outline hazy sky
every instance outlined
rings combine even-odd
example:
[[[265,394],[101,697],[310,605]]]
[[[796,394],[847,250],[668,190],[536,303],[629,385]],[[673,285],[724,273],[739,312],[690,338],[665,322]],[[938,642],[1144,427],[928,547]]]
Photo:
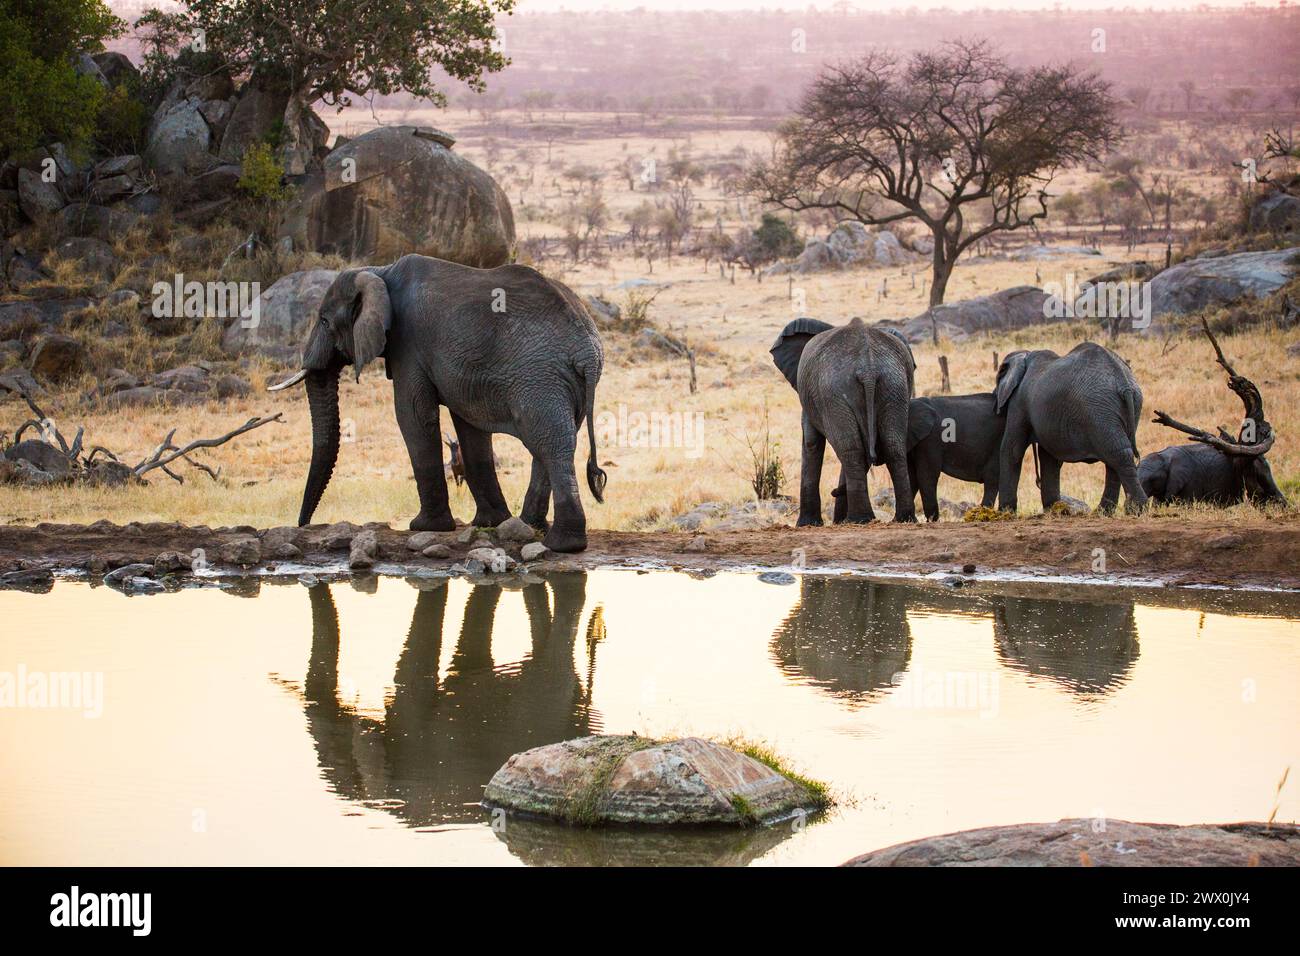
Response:
[[[517,0],[516,8],[521,11],[588,10],[596,9],[629,10],[641,7],[652,10],[707,9],[725,10],[768,9],[797,10],[812,6],[825,11],[834,7],[834,0],[818,0],[811,2],[796,0]],[[853,0],[853,6],[859,10],[884,11],[914,7],[925,9],[938,7],[959,10],[984,8],[1033,10],[1050,9],[1057,5],[1049,0],[915,0]],[[1066,9],[1090,9],[1125,8],[1170,10],[1191,9],[1202,4],[1202,0],[1063,0],[1059,5]],[[1278,0],[1264,0],[1254,3],[1250,0],[1216,0],[1209,5],[1219,7],[1239,7],[1243,6],[1278,7]]]

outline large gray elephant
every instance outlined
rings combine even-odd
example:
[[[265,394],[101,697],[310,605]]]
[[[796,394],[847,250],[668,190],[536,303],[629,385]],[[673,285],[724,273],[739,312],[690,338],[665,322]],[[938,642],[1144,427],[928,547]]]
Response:
[[[771,350],[776,364],[799,393],[802,409],[802,462],[798,526],[822,525],[820,484],[825,448],[828,439],[841,463],[840,496],[836,519],[859,523],[875,520],[867,488],[867,468],[882,461],[888,466],[897,502],[894,521],[916,521],[907,463],[908,404],[912,394],[915,363],[906,340],[885,330],[868,327],[855,317],[848,325],[833,328],[812,319],[799,319],[787,326]]]
[[[1277,504],[1287,508],[1287,499],[1275,482],[1269,465],[1264,455],[1229,454],[1206,444],[1194,442],[1185,445],[1169,447],[1143,457],[1138,468],[1138,478],[1145,493],[1154,501],[1165,503],[1187,503],[1202,502],[1226,507],[1248,500],[1258,505]]]
[[[1060,499],[1060,470],[1063,462],[1105,463],[1107,476],[1099,510],[1113,512],[1122,485],[1128,511],[1144,508],[1147,497],[1138,481],[1136,433],[1144,396],[1128,365],[1110,350],[1086,341],[1063,357],[1049,350],[1011,352],[1003,360],[997,372],[997,412],[1007,417],[1001,448],[999,506],[1005,511],[1016,511],[1019,480],[1025,453],[1031,445],[1036,445],[1040,461],[1042,506],[1046,510]]]
[[[304,350],[302,370],[273,389],[285,388],[305,379],[312,419],[313,449],[298,525],[309,522],[330,480],[339,450],[338,375],[350,362],[358,378],[366,364],[382,355],[393,386],[397,420],[412,463],[421,507],[411,530],[453,531],[441,449],[440,404],[449,408],[463,455],[465,478],[476,502],[475,526],[497,525],[510,515],[493,466],[491,435],[497,431],[517,437],[533,456],[531,478],[520,517],[546,532],[544,542],[550,550],[570,552],[586,548],[586,524],[573,464],[578,426],[587,418],[590,444],[586,481],[597,501],[602,501],[606,475],[597,465],[594,429],[590,425],[603,359],[602,344],[591,317],[570,289],[523,265],[478,269],[420,255],[407,255],[390,265],[342,271],[327,291]],[[555,522],[546,527],[551,494],[555,497]]]
[[[983,505],[988,508],[995,503],[998,491],[999,453],[1005,419],[997,413],[995,398],[991,392],[971,395],[911,398],[908,409],[908,430],[906,442],[909,482],[913,495],[920,493],[926,519],[939,521],[937,486],[941,474],[984,485]],[[813,337],[833,328],[830,324],[809,318],[799,318],[785,326],[770,351],[775,364],[794,388],[798,389],[798,369],[804,348]],[[843,468],[839,484],[833,493],[835,498],[833,519],[836,524],[845,520],[847,509]],[[883,328],[904,343],[913,369],[916,363],[906,340],[894,328]]]

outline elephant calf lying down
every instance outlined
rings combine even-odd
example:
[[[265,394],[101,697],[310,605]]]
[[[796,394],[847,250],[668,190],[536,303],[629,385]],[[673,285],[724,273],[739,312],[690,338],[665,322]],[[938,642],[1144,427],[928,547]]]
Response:
[[[1258,504],[1280,504],[1287,507],[1287,500],[1274,481],[1268,462],[1263,456],[1230,455],[1203,443],[1189,444],[1169,447],[1141,458],[1138,470],[1138,478],[1145,493],[1153,500],[1163,503],[1189,503],[1202,502],[1223,506],[1238,504],[1247,499]]]
[[[914,511],[914,496],[919,491],[927,520],[939,520],[937,486],[940,474],[983,484],[983,504],[990,507],[997,501],[999,456],[1005,418],[997,414],[995,397],[991,392],[973,395],[914,398],[909,401],[905,444],[911,508],[896,508],[896,512]],[[804,318],[788,323],[771,350],[775,364],[797,391],[800,364],[804,348],[813,337],[835,327],[817,320]],[[835,494],[834,522],[844,521],[849,510],[844,470]],[[874,461],[888,460],[879,438]],[[869,499],[866,504],[868,517],[874,516]],[[914,369],[915,365],[908,347],[908,359]]]
[[[393,386],[397,421],[412,463],[420,504],[412,530],[453,531],[441,449],[440,404],[448,408],[459,440],[465,479],[476,502],[475,526],[497,525],[509,517],[492,456],[491,433],[500,432],[518,437],[534,458],[521,518],[545,532],[544,544],[554,551],[578,551],[586,547],[585,519],[574,469],[577,428],[593,415],[596,388],[603,368],[603,348],[591,317],[569,288],[519,264],[484,270],[410,254],[388,266],[343,270],[326,292],[304,350],[303,369],[275,390],[305,380],[312,419],[312,458],[298,523],[309,522],[330,480],[339,449],[338,377],[345,365],[352,364],[358,381],[364,365],[382,355]],[[600,502],[607,476],[597,465],[594,429],[589,425],[588,487]],[[555,500],[555,523],[548,527],[547,517],[552,494]]]

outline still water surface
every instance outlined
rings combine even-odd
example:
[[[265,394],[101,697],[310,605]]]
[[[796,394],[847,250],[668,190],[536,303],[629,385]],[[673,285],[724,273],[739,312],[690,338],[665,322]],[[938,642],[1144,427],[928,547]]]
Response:
[[[1300,817],[1296,785],[1275,794],[1279,779],[1300,753],[1300,605],[1277,596],[1191,599],[1154,592],[1093,591],[1088,601],[1000,593],[992,584],[961,590],[808,575],[785,587],[725,572],[703,580],[675,572],[557,574],[526,587],[384,578],[361,585],[269,586],[240,594],[209,588],[145,598],[63,581],[46,596],[0,591],[0,675],[102,674],[98,717],[70,707],[7,706],[0,710],[0,864],[497,864],[594,863],[835,864],[866,850],[958,829],[1078,816],[1181,823],[1251,820]],[[841,804],[819,823],[751,832],[659,835],[637,831],[583,831],[515,820],[498,830],[477,803],[489,777],[514,751],[591,733],[744,737],[770,744],[800,769],[831,784]]]

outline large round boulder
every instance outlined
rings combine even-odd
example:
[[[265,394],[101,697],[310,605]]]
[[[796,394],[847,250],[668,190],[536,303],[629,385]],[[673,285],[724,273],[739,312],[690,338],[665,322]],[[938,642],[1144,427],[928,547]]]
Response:
[[[926,838],[867,853],[848,861],[845,866],[884,867],[913,866],[1043,866],[1174,867],[1201,866],[1228,867],[1300,865],[1300,830],[1289,824],[1245,823],[1183,826],[1110,820],[1067,819],[1054,823],[1038,823],[991,827]]]
[[[165,176],[182,176],[203,171],[212,163],[208,152],[210,143],[210,130],[200,111],[203,101],[196,96],[161,105],[150,126],[145,156],[152,169]]]
[[[1300,197],[1278,192],[1264,197],[1251,209],[1249,220],[1251,230],[1257,232],[1285,232],[1300,229]]]
[[[306,339],[309,326],[315,317],[320,303],[338,273],[331,270],[308,270],[289,274],[280,278],[259,296],[256,315],[241,316],[230,323],[223,333],[222,348],[228,355],[258,353],[287,362],[296,360]]]
[[[825,808],[825,797],[750,756],[709,740],[687,738],[665,742],[635,736],[596,735],[544,746],[513,755],[485,787],[485,806],[575,824],[729,825],[736,826],[766,823]]]
[[[396,126],[372,130],[331,151],[325,159],[323,172],[308,175],[301,183],[281,226],[281,236],[290,240],[295,250],[338,254],[353,259],[375,262],[390,261],[408,253],[419,253],[475,267],[492,267],[508,262],[515,242],[513,214],[508,198],[490,175],[451,150],[452,138],[428,127]]]
[[[32,374],[41,379],[56,382],[63,382],[76,377],[86,370],[89,364],[89,355],[85,346],[79,341],[71,336],[60,334],[52,334],[40,341],[32,352],[30,363]]]

